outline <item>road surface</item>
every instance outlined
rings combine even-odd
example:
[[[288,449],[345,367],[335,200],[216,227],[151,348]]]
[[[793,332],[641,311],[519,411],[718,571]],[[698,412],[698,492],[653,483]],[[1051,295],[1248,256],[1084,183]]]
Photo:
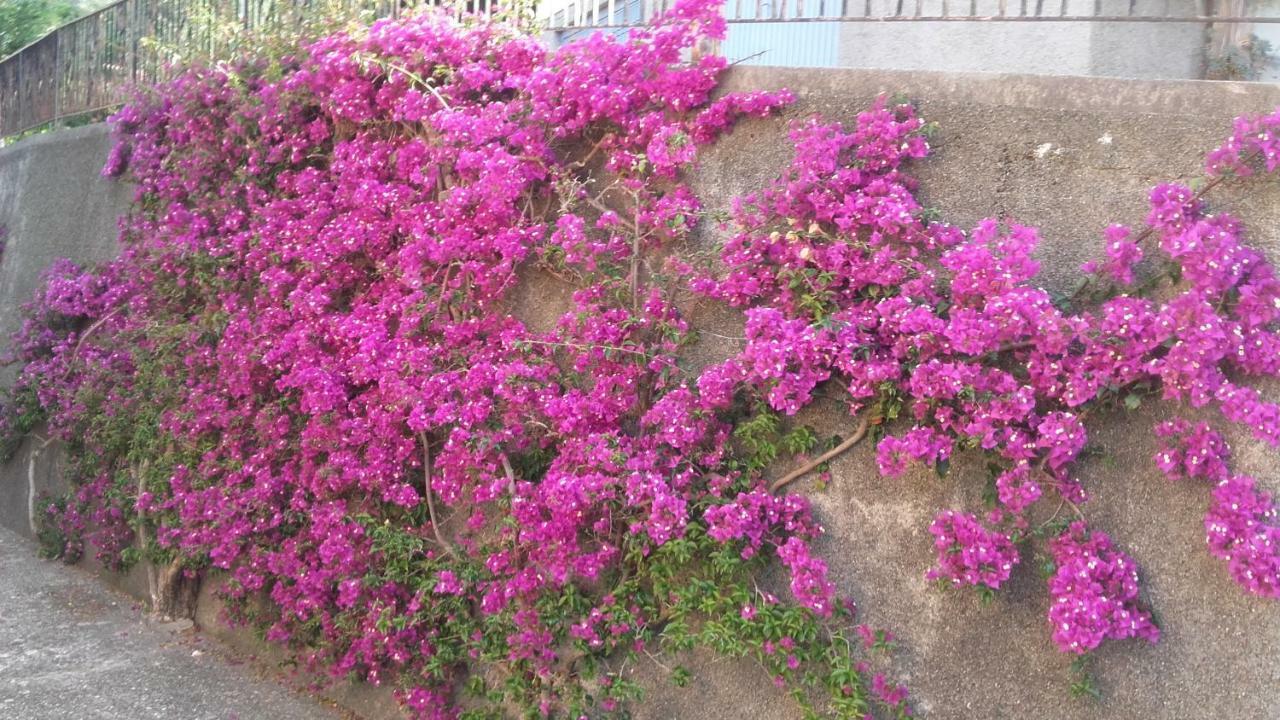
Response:
[[[131,598],[110,589],[85,571],[37,558],[33,543],[0,526],[0,719],[20,720],[339,720],[343,714],[231,660],[226,652],[190,631],[177,632],[144,622],[143,614]]]

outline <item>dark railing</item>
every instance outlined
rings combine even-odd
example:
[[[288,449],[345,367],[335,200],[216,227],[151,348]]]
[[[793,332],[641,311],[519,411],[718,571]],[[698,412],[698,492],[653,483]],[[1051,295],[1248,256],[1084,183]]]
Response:
[[[458,5],[440,0],[120,0],[67,24],[0,61],[0,139],[66,118],[109,109],[125,102],[130,86],[161,81],[167,73],[166,63],[147,45],[200,51],[216,57],[226,41],[225,27],[250,31],[274,27],[290,27],[337,6],[354,11],[370,11],[375,17],[393,17],[411,7],[429,4]],[[492,0],[469,0],[469,9],[485,12],[493,8]]]

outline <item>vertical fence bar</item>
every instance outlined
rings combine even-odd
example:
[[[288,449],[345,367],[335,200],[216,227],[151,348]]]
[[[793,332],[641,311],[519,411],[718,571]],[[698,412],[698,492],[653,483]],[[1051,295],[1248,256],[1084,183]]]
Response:
[[[54,67],[52,81],[53,107],[53,116],[52,120],[55,124],[61,117],[61,100],[60,96],[61,92],[61,45],[60,40],[62,33],[60,28],[53,33],[54,55]]]
[[[21,109],[24,105],[22,96],[22,92],[25,78],[23,73],[25,61],[25,53],[20,53],[18,57],[16,90],[17,94],[15,106],[18,112],[18,120],[15,124],[20,127],[24,125],[21,115]]]

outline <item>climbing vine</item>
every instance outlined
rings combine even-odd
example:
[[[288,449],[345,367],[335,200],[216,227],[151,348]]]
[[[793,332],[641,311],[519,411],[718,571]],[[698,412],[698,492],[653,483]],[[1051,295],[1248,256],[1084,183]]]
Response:
[[[141,96],[112,118],[119,138],[105,171],[136,183],[119,259],[95,269],[56,263],[14,344],[23,370],[2,411],[7,447],[42,428],[69,445],[74,493],[45,507],[46,537],[69,558],[87,544],[117,568],[146,560],[158,612],[188,613],[198,578],[214,569],[234,615],[337,676],[390,684],[416,717],[621,717],[639,694],[624,668],[698,646],[756,662],[813,717],[911,716],[905,689],[892,680],[891,634],[860,624],[809,545],[822,529],[790,483],[870,439],[886,476],[922,461],[944,474],[955,452],[984,453],[994,472],[991,510],[945,510],[930,527],[939,556],[931,578],[993,593],[1017,570],[1026,543],[1048,540],[1051,637],[1064,651],[1083,655],[1108,638],[1158,638],[1130,557],[1084,520],[1086,493],[1071,471],[1087,444],[1087,419],[1155,396],[1216,407],[1272,444],[1280,444],[1280,411],[1243,380],[1280,374],[1280,282],[1231,217],[1208,210],[1205,188],[1156,187],[1147,229],[1108,228],[1105,260],[1072,299],[1036,288],[1035,230],[988,220],[968,232],[938,220],[917,202],[909,164],[927,157],[931,130],[909,104],[883,98],[848,127],[815,118],[792,126],[795,160],[773,184],[736,202],[722,221],[728,238],[712,263],[693,251],[714,219],[685,180],[685,171],[742,116],[768,117],[793,101],[787,92],[714,94],[725,60],[689,51],[725,31],[714,1],[687,0],[623,40],[602,34],[552,51],[505,24],[427,14],[321,38],[294,52],[193,69]],[[1210,549],[1250,593],[1280,595],[1276,510],[1251,479],[1231,474],[1225,440],[1206,426],[1163,425],[1165,472],[1215,483],[1206,524]],[[742,308],[746,323],[736,351],[702,368],[686,357],[698,334],[680,310],[690,292]],[[1275,171],[1279,115],[1242,120],[1207,168],[1217,178]],[[831,440],[792,420],[821,390],[848,403],[849,432]],[[1052,491],[1074,521],[1031,526],[1027,510]],[[792,598],[778,598],[766,572],[777,560]],[[548,320],[554,292],[564,287],[567,310]]]

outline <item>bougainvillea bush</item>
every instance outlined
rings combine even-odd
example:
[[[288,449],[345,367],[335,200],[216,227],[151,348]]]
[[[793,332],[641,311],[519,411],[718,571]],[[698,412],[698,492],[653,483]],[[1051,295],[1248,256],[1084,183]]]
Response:
[[[704,208],[684,177],[701,152],[744,116],[767,117],[793,100],[787,92],[714,95],[724,59],[699,54],[700,41],[724,34],[717,2],[687,0],[625,40],[601,34],[553,51],[504,24],[427,14],[322,38],[288,54],[191,69],[116,114],[117,143],[105,170],[137,184],[119,259],[98,269],[55,264],[14,345],[23,369],[0,420],[11,442],[43,424],[70,446],[75,492],[44,512],[70,554],[83,548],[122,568],[143,559],[181,583],[214,569],[233,614],[335,676],[389,684],[416,717],[622,717],[639,690],[626,681],[625,664],[699,647],[756,661],[814,717],[910,716],[905,689],[892,680],[888,632],[861,625],[809,544],[823,530],[790,482],[869,437],[887,477],[919,462],[944,470],[955,453],[984,453],[993,469],[993,508],[942,510],[930,528],[939,556],[931,578],[992,593],[1013,575],[1029,542],[1051,553],[1049,635],[1063,651],[1082,655],[1109,638],[1158,638],[1133,559],[1084,519],[1085,491],[1071,472],[1088,443],[1088,419],[1155,394],[1193,406],[1211,405],[1272,444],[1280,443],[1280,411],[1246,382],[1280,373],[1280,282],[1234,218],[1209,210],[1204,188],[1156,187],[1147,229],[1107,228],[1091,283],[1066,300],[1036,287],[1035,229],[988,220],[967,231],[937,220],[917,202],[909,165],[927,156],[929,128],[910,106],[883,98],[848,127],[814,117],[792,125],[795,160],[774,183],[724,209]],[[1209,481],[1208,546],[1249,593],[1280,595],[1276,510],[1252,479],[1231,473],[1227,443],[1209,427],[1177,421],[1159,429],[1168,446],[1155,460],[1171,477]],[[693,293],[742,309],[745,332],[729,356],[702,367],[683,352],[697,337],[680,310]],[[1279,115],[1242,120],[1207,168],[1219,178],[1275,171]],[[792,419],[821,389],[848,402],[851,431],[828,444]],[[567,287],[571,307],[545,327],[528,322],[533,281]],[[728,237],[713,263],[692,250],[716,216]],[[1036,502],[1070,505],[1073,522],[1030,523]],[[790,597],[770,593],[769,565],[779,567]]]

